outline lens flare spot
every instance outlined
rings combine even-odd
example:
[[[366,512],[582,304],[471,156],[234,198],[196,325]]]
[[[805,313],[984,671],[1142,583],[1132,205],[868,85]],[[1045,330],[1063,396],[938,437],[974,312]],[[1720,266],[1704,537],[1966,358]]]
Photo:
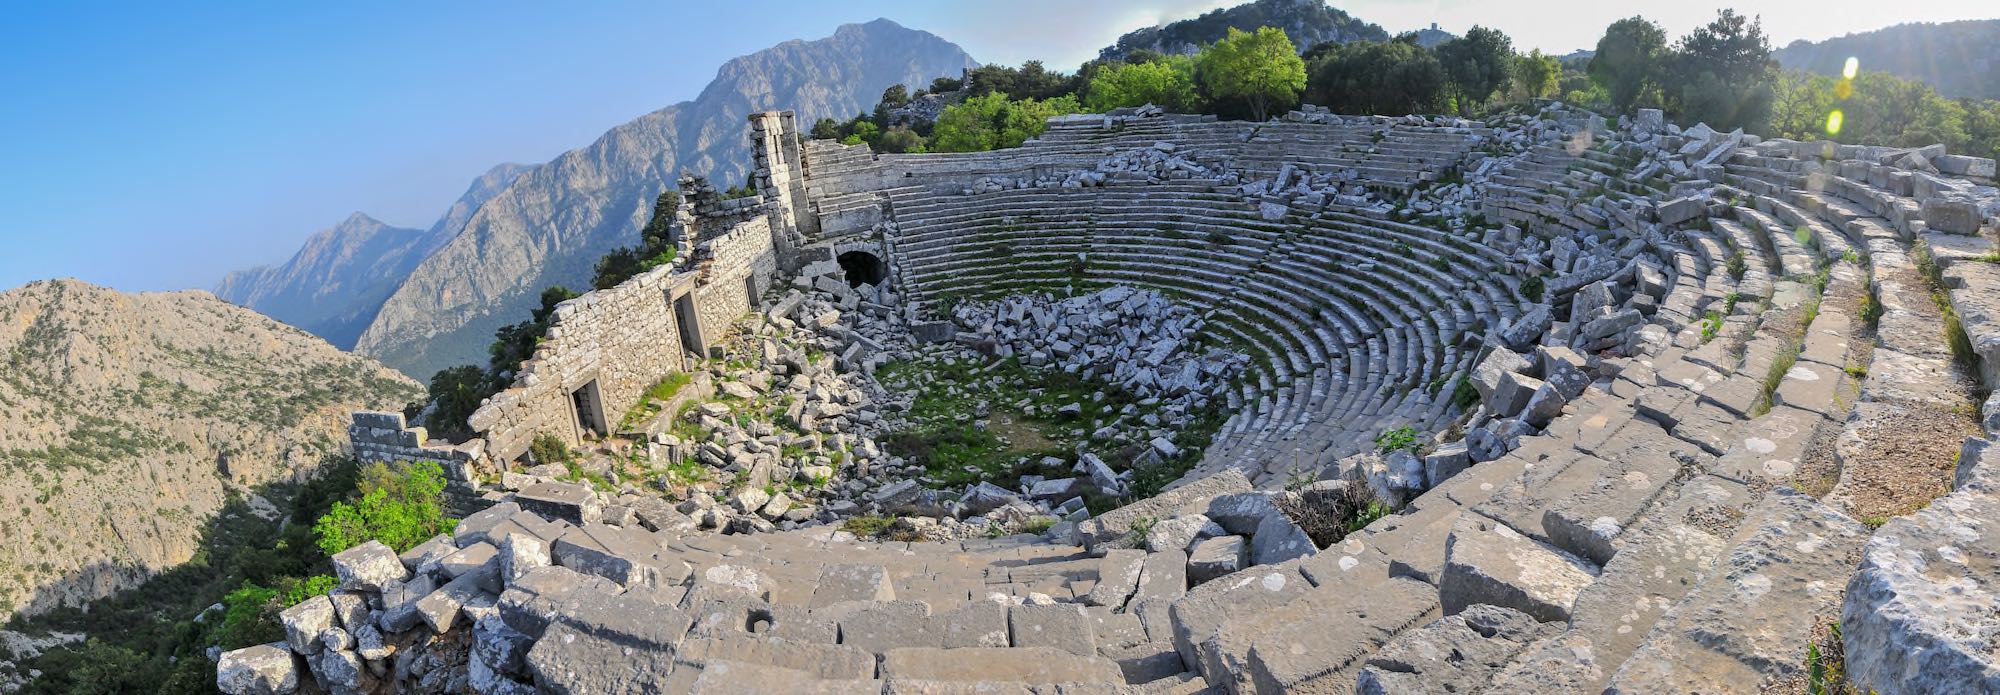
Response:
[[[1831,136],[1836,136],[1840,133],[1844,119],[1844,113],[1840,110],[1836,109],[1831,112],[1827,118],[1826,129],[1827,134]]]
[[[1858,57],[1850,57],[1846,59],[1843,67],[1842,74],[1845,79],[1854,79],[1858,73],[1859,67]]]
[[[1851,80],[1840,80],[1835,83],[1834,90],[1834,96],[1836,100],[1844,101],[1852,97],[1855,83]]]

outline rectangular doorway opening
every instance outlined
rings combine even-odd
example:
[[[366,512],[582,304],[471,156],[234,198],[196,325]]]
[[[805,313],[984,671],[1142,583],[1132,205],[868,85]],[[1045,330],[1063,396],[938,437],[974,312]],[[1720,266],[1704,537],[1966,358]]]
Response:
[[[756,276],[753,274],[745,277],[745,281],[747,300],[747,306],[752,310],[758,310],[761,306],[760,295]]]
[[[691,293],[680,296],[673,301],[675,317],[681,344],[686,352],[699,357],[703,356],[705,347],[700,338],[699,319]]]
[[[599,437],[607,436],[608,424],[605,418],[600,389],[597,381],[593,380],[571,392],[571,398],[580,434],[593,433]]]

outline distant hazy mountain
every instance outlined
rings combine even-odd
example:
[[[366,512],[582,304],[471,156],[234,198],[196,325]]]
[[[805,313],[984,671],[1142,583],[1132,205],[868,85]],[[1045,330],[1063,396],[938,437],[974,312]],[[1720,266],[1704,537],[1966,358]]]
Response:
[[[214,291],[217,296],[314,333],[344,350],[352,348],[359,335],[374,319],[379,308],[418,264],[460,232],[475,210],[531,167],[503,163],[476,179],[455,204],[428,230],[391,227],[358,211],[334,227],[313,234],[290,260],[279,266],[263,266],[228,274]]]
[[[1379,26],[1353,17],[1321,0],[1257,0],[1246,4],[1212,11],[1195,18],[1133,31],[1121,36],[1115,44],[1100,51],[1100,59],[1122,59],[1135,50],[1148,49],[1164,53],[1187,54],[1225,37],[1229,28],[1251,31],[1263,26],[1282,27],[1300,52],[1316,44],[1329,41],[1348,42],[1361,40],[1386,41],[1391,36]]]
[[[1797,41],[1774,52],[1774,57],[1786,68],[1838,76],[1849,57],[1856,57],[1862,70],[1886,72],[1933,85],[1943,96],[2000,99],[2000,19],[1960,21],[1940,24],[1912,23],[1815,42]]]
[[[472,214],[462,231],[419,265],[388,299],[354,348],[420,378],[453,364],[483,362],[495,328],[523,320],[543,287],[558,284],[586,290],[595,260],[616,246],[634,244],[658,193],[672,186],[682,169],[709,175],[722,186],[742,182],[750,167],[747,115],[769,109],[796,109],[801,129],[822,117],[846,117],[874,106],[884,89],[894,84],[927,85],[936,77],[953,76],[977,64],[959,47],[932,34],[878,21],[842,26],[831,37],[813,41],[790,41],[725,63],[697,99],[664,108],[612,129],[589,146],[566,153],[523,176]]]
[[[0,619],[95,600],[196,555],[202,529],[230,496],[265,483],[302,476],[343,445],[349,414],[356,409],[396,409],[422,392],[416,383],[372,360],[339,351],[317,337],[199,291],[127,294],[71,280],[44,280],[0,293],[0,405],[0,506],[0,523],[9,541],[0,545]]]

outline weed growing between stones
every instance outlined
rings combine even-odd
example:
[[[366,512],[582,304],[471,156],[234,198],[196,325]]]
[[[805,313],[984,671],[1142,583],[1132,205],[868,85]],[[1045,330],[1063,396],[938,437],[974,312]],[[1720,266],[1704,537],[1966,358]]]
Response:
[[[638,403],[621,418],[618,431],[629,431],[636,425],[658,414],[664,403],[669,400],[691,381],[691,375],[684,372],[674,372],[663,378],[647,390]]]
[[[1405,449],[1414,450],[1418,447],[1416,430],[1406,426],[1386,430],[1376,435],[1375,442],[1379,450],[1383,453],[1388,453]]]

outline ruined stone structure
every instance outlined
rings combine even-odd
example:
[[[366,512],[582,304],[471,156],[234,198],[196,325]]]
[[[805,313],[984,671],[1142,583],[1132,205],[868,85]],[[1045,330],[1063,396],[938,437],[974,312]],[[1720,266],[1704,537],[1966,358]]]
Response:
[[[829,142],[800,142],[788,113],[753,116],[759,195],[730,201],[691,179],[680,217],[686,261],[562,305],[547,343],[473,420],[482,442],[437,450],[392,419],[357,415],[355,448],[366,457],[462,456],[468,468],[507,469],[540,431],[579,441],[708,346],[773,288],[761,330],[798,323],[804,304],[843,305],[937,340],[979,342],[1042,328],[1023,300],[952,314],[960,301],[1118,286],[1158,290],[1248,362],[1225,398],[1229,419],[1195,468],[1166,492],[1093,517],[1064,506],[1065,520],[1038,536],[879,543],[811,521],[777,533],[705,533],[668,503],[535,479],[485,493],[491,506],[402,556],[373,543],[337,555],[341,589],[285,611],[288,641],[225,654],[218,679],[227,693],[293,692],[305,678],[332,692],[1275,692],[1716,693],[1804,687],[1809,646],[1839,620],[1854,683],[1886,693],[1993,691],[2000,677],[1990,644],[2000,625],[1994,601],[1997,403],[1979,403],[2000,377],[1994,161],[1920,150],[1791,142],[1668,124],[1653,110],[1620,123],[1556,106],[1488,121],[1338,116],[1310,109],[1266,123],[1219,122],[1143,109],[1053,119],[1045,136],[1018,149],[976,154],[879,155]],[[968,489],[956,508],[1120,486],[1119,474],[1083,463],[1076,478]],[[1396,510],[1351,533],[1324,518],[1358,490]],[[842,363],[859,363],[866,337],[852,332]],[[911,480],[876,499],[915,498]]]

